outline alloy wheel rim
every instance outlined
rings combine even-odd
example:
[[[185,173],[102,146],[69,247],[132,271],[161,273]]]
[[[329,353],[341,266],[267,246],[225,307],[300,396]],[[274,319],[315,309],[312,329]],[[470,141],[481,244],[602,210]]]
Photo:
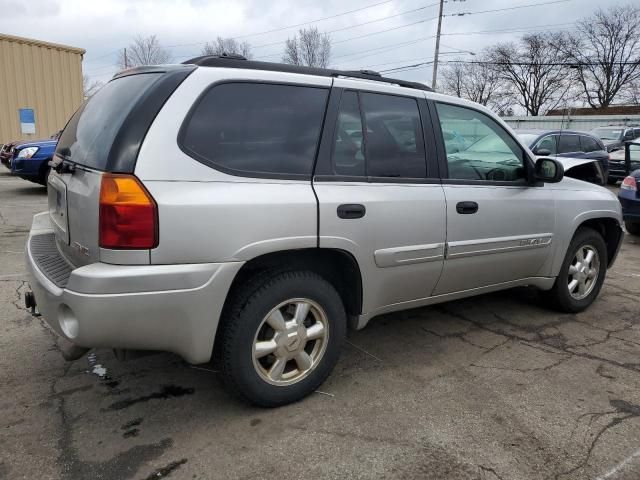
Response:
[[[264,317],[257,330],[253,340],[252,353],[253,364],[256,371],[263,380],[273,385],[284,386],[296,383],[307,377],[317,366],[325,353],[329,337],[329,326],[326,313],[316,302],[306,298],[295,298],[284,301],[275,307]]]
[[[600,260],[597,250],[591,245],[582,245],[576,252],[572,261],[569,266],[567,285],[571,297],[577,300],[581,300],[587,297],[593,290],[596,284],[599,274],[600,266]]]

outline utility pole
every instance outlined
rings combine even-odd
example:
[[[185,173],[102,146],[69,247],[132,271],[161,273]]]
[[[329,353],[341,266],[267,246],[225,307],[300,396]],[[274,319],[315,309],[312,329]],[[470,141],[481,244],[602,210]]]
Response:
[[[125,46],[124,51],[124,53],[123,57],[124,61],[124,69],[127,69],[128,67],[127,50]]]
[[[434,56],[433,69],[432,84],[432,88],[435,92],[437,83],[437,72],[438,64],[439,50],[441,31],[441,27],[443,15],[443,10],[444,0],[440,0],[438,22],[436,40]]]

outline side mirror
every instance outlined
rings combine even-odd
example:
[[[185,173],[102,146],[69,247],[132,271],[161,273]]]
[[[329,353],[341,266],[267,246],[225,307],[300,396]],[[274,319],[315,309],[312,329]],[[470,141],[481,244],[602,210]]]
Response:
[[[533,153],[538,156],[547,156],[551,155],[551,151],[547,149],[541,148],[543,149],[535,149]]]
[[[535,164],[535,175],[537,180],[549,183],[556,183],[561,181],[564,175],[564,169],[562,164],[553,158],[538,158]]]

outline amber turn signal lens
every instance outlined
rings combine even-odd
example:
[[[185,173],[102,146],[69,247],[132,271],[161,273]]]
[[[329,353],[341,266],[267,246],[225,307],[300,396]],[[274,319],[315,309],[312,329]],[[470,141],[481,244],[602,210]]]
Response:
[[[102,248],[115,249],[146,249],[155,248],[158,243],[158,230],[157,207],[156,203],[150,194],[135,176],[123,174],[103,174],[101,182],[99,216],[99,243]]]

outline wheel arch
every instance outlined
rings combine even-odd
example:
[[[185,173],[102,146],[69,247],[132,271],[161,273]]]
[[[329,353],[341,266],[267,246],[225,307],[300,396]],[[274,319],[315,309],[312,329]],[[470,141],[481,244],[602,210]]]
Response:
[[[617,219],[610,217],[601,217],[599,218],[592,218],[581,223],[576,230],[583,227],[590,228],[601,234],[605,242],[607,249],[607,267],[612,266],[617,255],[622,234],[622,230],[620,224]]]
[[[616,216],[604,215],[581,219],[577,222],[570,238],[574,237],[577,231],[581,228],[589,228],[598,232],[604,239],[607,250],[607,268],[613,265],[619,249],[623,233],[619,218]]]
[[[361,271],[357,261],[353,255],[345,250],[325,248],[304,248],[300,249],[275,251],[257,256],[247,261],[236,274],[228,293],[217,330],[214,342],[214,357],[218,348],[220,336],[227,318],[227,309],[242,286],[246,284],[250,279],[262,273],[277,272],[296,270],[310,270],[320,275],[333,285],[342,299],[348,318],[354,318],[360,315],[362,311],[363,288]]]

